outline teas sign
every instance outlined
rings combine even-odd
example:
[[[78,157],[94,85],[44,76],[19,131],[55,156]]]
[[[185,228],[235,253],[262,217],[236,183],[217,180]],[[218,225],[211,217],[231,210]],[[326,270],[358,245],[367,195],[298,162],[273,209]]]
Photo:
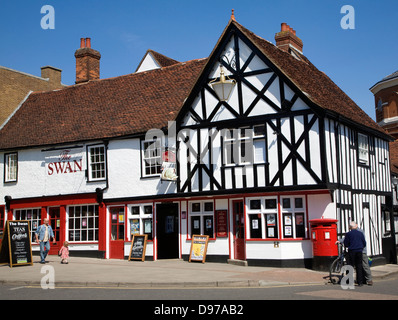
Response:
[[[32,259],[32,255],[30,233],[30,228],[29,221],[19,220],[21,221],[7,221],[3,236],[0,253],[0,263],[5,264],[9,264],[10,267],[22,265],[33,265]]]
[[[82,154],[81,149],[77,150],[65,149],[54,152],[51,152],[46,158],[46,167],[47,175],[49,176],[65,174],[69,174],[83,171],[83,158]]]

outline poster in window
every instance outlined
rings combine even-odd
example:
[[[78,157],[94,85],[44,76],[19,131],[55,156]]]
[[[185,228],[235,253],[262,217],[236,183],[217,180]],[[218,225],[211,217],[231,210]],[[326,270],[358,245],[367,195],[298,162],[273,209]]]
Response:
[[[290,225],[288,226],[292,225],[292,220],[291,215],[285,215],[284,218],[284,224],[286,225]]]
[[[291,236],[292,236],[292,227],[290,226],[285,226],[284,231],[285,229],[285,235],[286,237]]]
[[[144,233],[146,234],[148,234],[152,233],[152,221],[151,219],[148,219],[144,220]]]
[[[276,224],[276,215],[274,214],[268,214],[267,217],[267,226],[275,226]]]
[[[131,234],[139,234],[140,232],[140,224],[139,219],[132,219],[130,220],[131,222],[130,226],[131,230]]]
[[[274,228],[272,227],[270,227],[266,230],[268,230],[268,237],[270,238],[274,238],[275,236]]]

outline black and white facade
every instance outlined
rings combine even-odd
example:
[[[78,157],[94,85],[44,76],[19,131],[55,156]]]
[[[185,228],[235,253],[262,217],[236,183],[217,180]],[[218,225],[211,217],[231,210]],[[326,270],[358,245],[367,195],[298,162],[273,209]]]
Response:
[[[132,232],[147,233],[149,237],[148,255],[154,259],[188,257],[193,233],[210,235],[206,261],[246,260],[251,265],[298,266],[309,265],[313,256],[309,221],[313,219],[330,218],[338,220],[338,233],[341,237],[347,231],[350,220],[356,220],[365,231],[369,256],[383,257],[383,209],[391,203],[391,187],[388,142],[391,138],[376,126],[358,122],[328,107],[321,106],[311,93],[304,91],[296,79],[291,78],[286,65],[303,64],[307,71],[314,68],[300,52],[281,52],[276,46],[254,35],[231,19],[176,116],[169,119],[169,130],[150,139],[142,134],[128,137],[107,139],[105,145],[101,139],[93,143],[85,142],[79,150],[84,161],[78,162],[77,169],[83,172],[90,167],[90,154],[84,150],[103,153],[106,182],[89,182],[83,174],[70,182],[67,194],[60,192],[59,187],[49,188],[43,191],[48,198],[46,206],[51,207],[50,197],[64,194],[69,200],[62,208],[62,215],[66,218],[64,238],[71,242],[71,249],[103,251],[105,258],[112,258],[112,251],[118,239],[125,258],[128,254]],[[99,201],[98,236],[85,243],[71,239],[69,218],[76,214],[77,206],[72,206],[73,198],[80,194],[94,194],[99,185],[103,190]],[[176,152],[176,181],[160,180],[162,150],[167,148]],[[24,169],[20,167],[17,183],[2,189],[3,197],[9,195],[20,200],[37,198],[39,208],[41,195],[26,188],[23,192],[18,189],[24,180]],[[236,82],[228,100],[221,102],[209,83],[220,78],[220,65],[228,77]],[[30,152],[31,166],[40,165],[40,151],[30,148],[18,152],[18,161]],[[60,143],[55,152],[71,145]],[[149,65],[143,72],[151,72]],[[321,95],[329,95],[326,89]]]

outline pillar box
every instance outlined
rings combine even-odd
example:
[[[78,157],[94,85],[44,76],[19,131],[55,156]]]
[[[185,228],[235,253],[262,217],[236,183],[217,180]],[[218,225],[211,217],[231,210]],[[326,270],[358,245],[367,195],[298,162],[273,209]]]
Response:
[[[337,219],[316,219],[314,220],[310,220],[311,232],[311,239],[313,247],[313,269],[320,271],[328,271],[332,262],[338,255],[338,248],[336,244],[337,238]]]

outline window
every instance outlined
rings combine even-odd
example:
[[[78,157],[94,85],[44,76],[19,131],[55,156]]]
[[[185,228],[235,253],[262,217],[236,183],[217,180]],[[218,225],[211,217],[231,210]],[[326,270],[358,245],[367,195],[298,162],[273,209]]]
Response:
[[[41,222],[41,208],[31,208],[29,209],[21,209],[15,210],[15,216],[16,220],[26,220],[30,221],[31,235],[31,241],[35,243],[35,236],[34,236],[37,229]]]
[[[211,201],[204,201],[200,202],[189,202],[190,214],[190,232],[191,238],[193,234],[201,235],[207,235],[211,238],[214,238],[214,203]]]
[[[158,176],[161,172],[161,139],[157,139],[150,141],[142,141],[142,175],[146,177],[147,176]]]
[[[18,161],[18,154],[16,153],[11,153],[9,154],[5,154],[5,169],[4,182],[15,182],[17,181]]]
[[[248,207],[247,211],[249,223],[249,232],[248,237],[251,239],[259,239],[278,238],[277,217],[278,212],[277,209],[277,197],[266,197],[264,198],[257,198],[248,200]]]
[[[281,198],[282,208],[283,238],[305,238],[306,236],[305,220],[304,207],[304,199],[301,197],[296,197],[285,197]]]
[[[69,210],[69,242],[94,242],[98,241],[99,218],[98,217],[98,205],[83,205],[81,206],[70,206],[68,210]]]
[[[265,134],[265,125],[258,125],[251,128],[228,129],[224,131],[224,165],[237,165],[259,163],[266,163]]]
[[[369,144],[368,137],[369,136],[358,133],[358,158],[360,163],[368,165],[369,163]]]
[[[89,146],[88,148],[89,170],[89,180],[93,181],[100,180],[104,180],[106,177],[106,161],[105,146],[103,145],[98,145],[94,146]]]
[[[130,233],[128,236],[130,237],[135,234],[144,234],[148,235],[148,240],[153,240],[152,216],[153,218],[153,206],[151,202],[150,204],[146,204],[134,205],[130,207],[129,217]]]
[[[275,197],[267,197],[251,198],[247,199],[247,212],[249,225],[247,226],[248,236],[249,239],[284,239],[307,238],[306,224],[305,221],[306,217],[305,210],[305,201],[303,196],[281,196],[278,204],[278,197],[274,196]],[[280,214],[279,212],[278,207],[282,208]]]

